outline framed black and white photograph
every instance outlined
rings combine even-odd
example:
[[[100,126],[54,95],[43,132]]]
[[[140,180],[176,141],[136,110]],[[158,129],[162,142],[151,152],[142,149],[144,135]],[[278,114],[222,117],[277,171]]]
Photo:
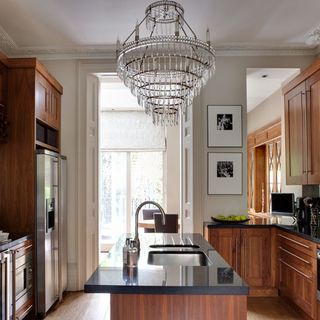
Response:
[[[215,194],[242,194],[242,153],[215,153],[211,152],[213,153],[208,153],[208,195]]]
[[[208,123],[208,147],[242,147],[242,105],[224,106],[208,105],[207,115]]]

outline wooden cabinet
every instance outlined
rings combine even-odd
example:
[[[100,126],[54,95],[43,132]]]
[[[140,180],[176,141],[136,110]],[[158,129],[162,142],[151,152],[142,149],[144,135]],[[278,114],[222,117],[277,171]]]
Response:
[[[206,233],[207,240],[232,267],[250,286],[250,295],[272,296],[277,295],[275,276],[275,269],[274,264],[276,261],[272,255],[273,250],[272,245],[272,230],[269,228],[230,228],[216,227],[214,228],[207,228]]]
[[[283,231],[278,232],[279,282],[280,294],[285,296],[292,301],[304,311],[307,315],[315,320],[317,311],[316,288],[317,279],[316,276],[316,245],[312,242]]]
[[[7,110],[7,80],[8,82],[7,75],[8,71],[6,66],[0,62],[0,144],[1,142],[5,142],[7,141],[8,133],[8,129]]]
[[[20,244],[10,249],[12,256],[12,319],[23,319],[29,314],[33,307],[33,247],[32,240],[26,240]]]
[[[59,105],[62,92],[62,87],[48,72],[42,64],[36,59],[30,58],[26,59],[8,59],[8,89],[8,118],[10,125],[9,143],[0,144],[0,167],[4,169],[0,171],[0,210],[3,214],[0,217],[0,225],[3,230],[7,230],[13,233],[28,233],[33,234],[35,229],[36,195],[36,183],[35,179],[36,167],[36,159],[35,154],[36,148],[45,148],[59,152],[60,150],[60,131],[52,126],[37,118],[39,114],[37,104],[41,99],[38,90],[38,84],[37,79],[41,78],[46,85],[51,86],[51,91],[55,97],[54,103]],[[55,146],[53,146],[49,142],[54,141]],[[44,140],[40,140],[43,136]]]
[[[36,77],[36,101],[35,106],[36,114],[36,118],[40,120],[50,126],[56,129],[60,129],[60,116],[61,96],[57,90],[50,84],[48,80],[43,77],[38,71]]]
[[[281,188],[281,183],[278,171],[281,166],[281,123],[279,122],[272,123],[256,131],[249,134],[247,138],[248,151],[247,166],[248,197],[247,200],[248,208],[252,209],[256,212],[268,212],[270,204],[270,192],[278,192]]]
[[[208,241],[219,253],[225,260],[236,272],[240,273],[240,257],[241,259],[240,250],[240,228],[217,228],[211,229],[211,227],[208,231],[208,236],[206,237]]]
[[[251,291],[257,288],[272,288],[271,265],[271,228],[250,228],[250,229],[241,229],[241,250],[240,248],[241,256],[241,276],[247,281],[251,288]]]
[[[316,62],[291,82],[283,88],[285,107],[285,134],[286,156],[286,180],[287,184],[320,184],[320,147],[318,142],[320,135],[319,120],[320,122],[320,60]]]
[[[3,64],[0,61],[0,105],[4,106],[6,105],[7,89],[7,67]]]

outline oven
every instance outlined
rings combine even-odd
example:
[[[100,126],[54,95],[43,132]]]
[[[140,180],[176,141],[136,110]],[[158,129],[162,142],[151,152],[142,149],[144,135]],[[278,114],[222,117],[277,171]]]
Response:
[[[320,300],[320,248],[318,248],[317,251],[317,300]]]

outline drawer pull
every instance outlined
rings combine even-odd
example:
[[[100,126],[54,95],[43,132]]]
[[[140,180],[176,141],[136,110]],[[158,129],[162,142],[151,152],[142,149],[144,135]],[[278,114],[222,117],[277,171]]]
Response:
[[[304,277],[310,280],[311,280],[311,277],[305,274],[289,264],[285,262],[281,259],[279,259],[280,262],[284,264],[290,268]]]
[[[278,236],[285,239],[290,241],[303,247],[309,249],[311,249],[311,247],[307,245],[301,243],[288,237],[284,236],[280,234],[278,234]]]
[[[18,253],[22,251],[25,251],[31,248],[32,248],[33,245],[32,244],[26,247],[24,247],[20,249],[16,250],[16,253]]]
[[[301,261],[302,261],[307,264],[311,264],[310,262],[296,255],[285,249],[280,246],[279,249],[285,252],[298,259]]]

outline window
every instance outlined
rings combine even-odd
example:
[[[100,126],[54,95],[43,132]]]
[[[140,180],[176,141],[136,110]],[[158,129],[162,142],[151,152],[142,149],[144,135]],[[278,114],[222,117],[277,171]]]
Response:
[[[140,203],[146,200],[153,200],[163,205],[163,151],[139,151],[135,152],[127,151],[128,152],[100,150],[100,220],[101,240],[103,245],[113,244],[120,235],[127,232],[133,232],[134,228],[134,216],[135,210]]]

